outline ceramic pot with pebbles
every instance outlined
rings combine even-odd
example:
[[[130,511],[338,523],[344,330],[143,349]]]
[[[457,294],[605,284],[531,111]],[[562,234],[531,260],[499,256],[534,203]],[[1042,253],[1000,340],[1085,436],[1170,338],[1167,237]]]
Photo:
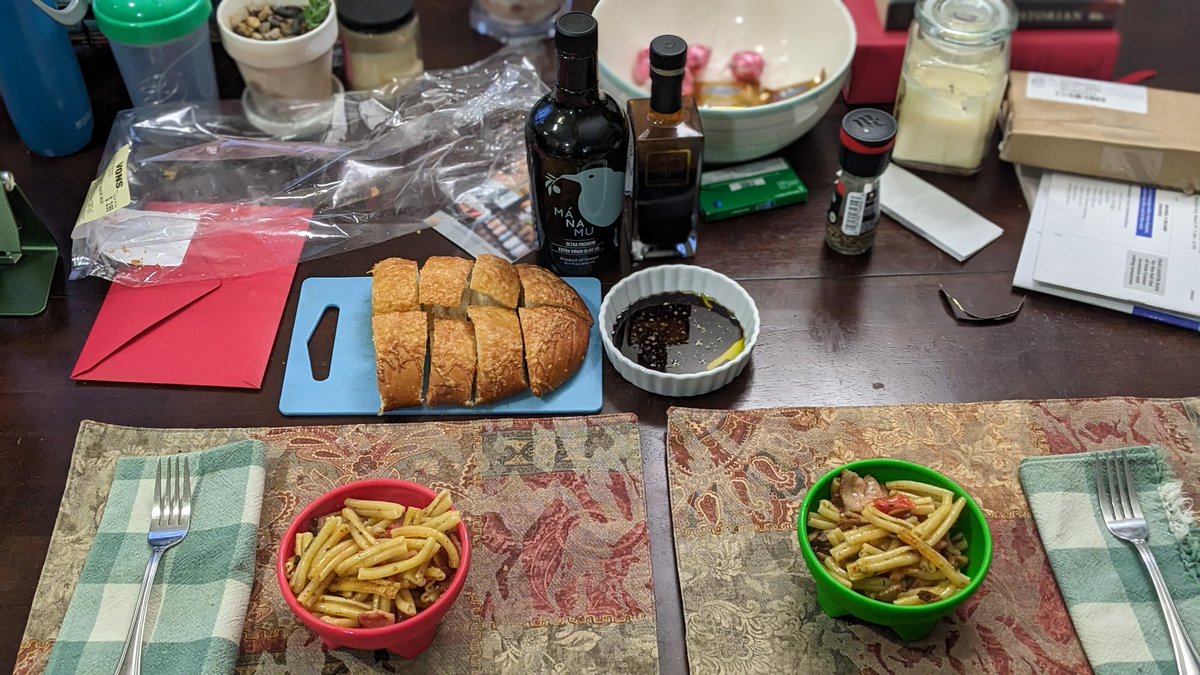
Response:
[[[333,94],[332,51],[337,38],[336,8],[332,0],[282,0],[275,2],[260,0],[223,0],[217,7],[218,24],[222,42],[226,50],[236,62],[246,84],[249,95],[255,99],[308,100],[326,99]]]

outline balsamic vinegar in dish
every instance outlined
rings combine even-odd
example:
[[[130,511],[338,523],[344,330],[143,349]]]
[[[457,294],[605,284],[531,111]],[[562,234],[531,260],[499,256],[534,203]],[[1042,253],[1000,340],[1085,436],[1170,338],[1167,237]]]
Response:
[[[682,292],[672,292],[651,296],[637,301],[619,313],[612,331],[612,341],[626,358],[648,369],[675,374],[699,373],[714,369],[735,358],[745,347],[743,327],[731,312],[708,296]]]

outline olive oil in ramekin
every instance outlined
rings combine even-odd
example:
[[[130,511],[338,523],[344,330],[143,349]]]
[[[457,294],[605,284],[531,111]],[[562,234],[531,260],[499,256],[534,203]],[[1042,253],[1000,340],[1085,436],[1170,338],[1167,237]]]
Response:
[[[612,331],[612,340],[624,356],[643,367],[661,372],[676,374],[698,373],[714,369],[736,357],[744,348],[744,334],[742,326],[730,311],[707,296],[691,293],[674,292],[650,296],[633,303],[619,314]]]

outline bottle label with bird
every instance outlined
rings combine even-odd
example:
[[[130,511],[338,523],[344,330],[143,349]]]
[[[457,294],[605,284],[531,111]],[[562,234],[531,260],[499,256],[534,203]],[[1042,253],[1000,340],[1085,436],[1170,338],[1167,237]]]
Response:
[[[619,223],[623,208],[625,172],[611,169],[605,161],[593,162],[581,167],[579,163],[545,158],[543,180],[536,184],[538,215],[543,231],[542,245],[548,249],[557,271],[562,274],[593,275],[600,259],[616,252]]]

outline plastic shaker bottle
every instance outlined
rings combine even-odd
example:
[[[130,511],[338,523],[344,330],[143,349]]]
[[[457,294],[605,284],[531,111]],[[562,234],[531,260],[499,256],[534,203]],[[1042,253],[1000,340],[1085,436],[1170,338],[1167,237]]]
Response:
[[[0,0],[0,93],[18,135],[31,152],[50,157],[71,154],[83,148],[91,139],[93,128],[92,110],[83,78],[66,30],[39,11],[40,0]]]
[[[218,96],[208,21],[212,11],[211,0],[93,0],[93,10],[98,27],[111,43],[113,53],[134,106],[190,101],[216,101]],[[63,24],[78,23],[86,9],[86,0],[73,0],[63,11],[47,11]]]

